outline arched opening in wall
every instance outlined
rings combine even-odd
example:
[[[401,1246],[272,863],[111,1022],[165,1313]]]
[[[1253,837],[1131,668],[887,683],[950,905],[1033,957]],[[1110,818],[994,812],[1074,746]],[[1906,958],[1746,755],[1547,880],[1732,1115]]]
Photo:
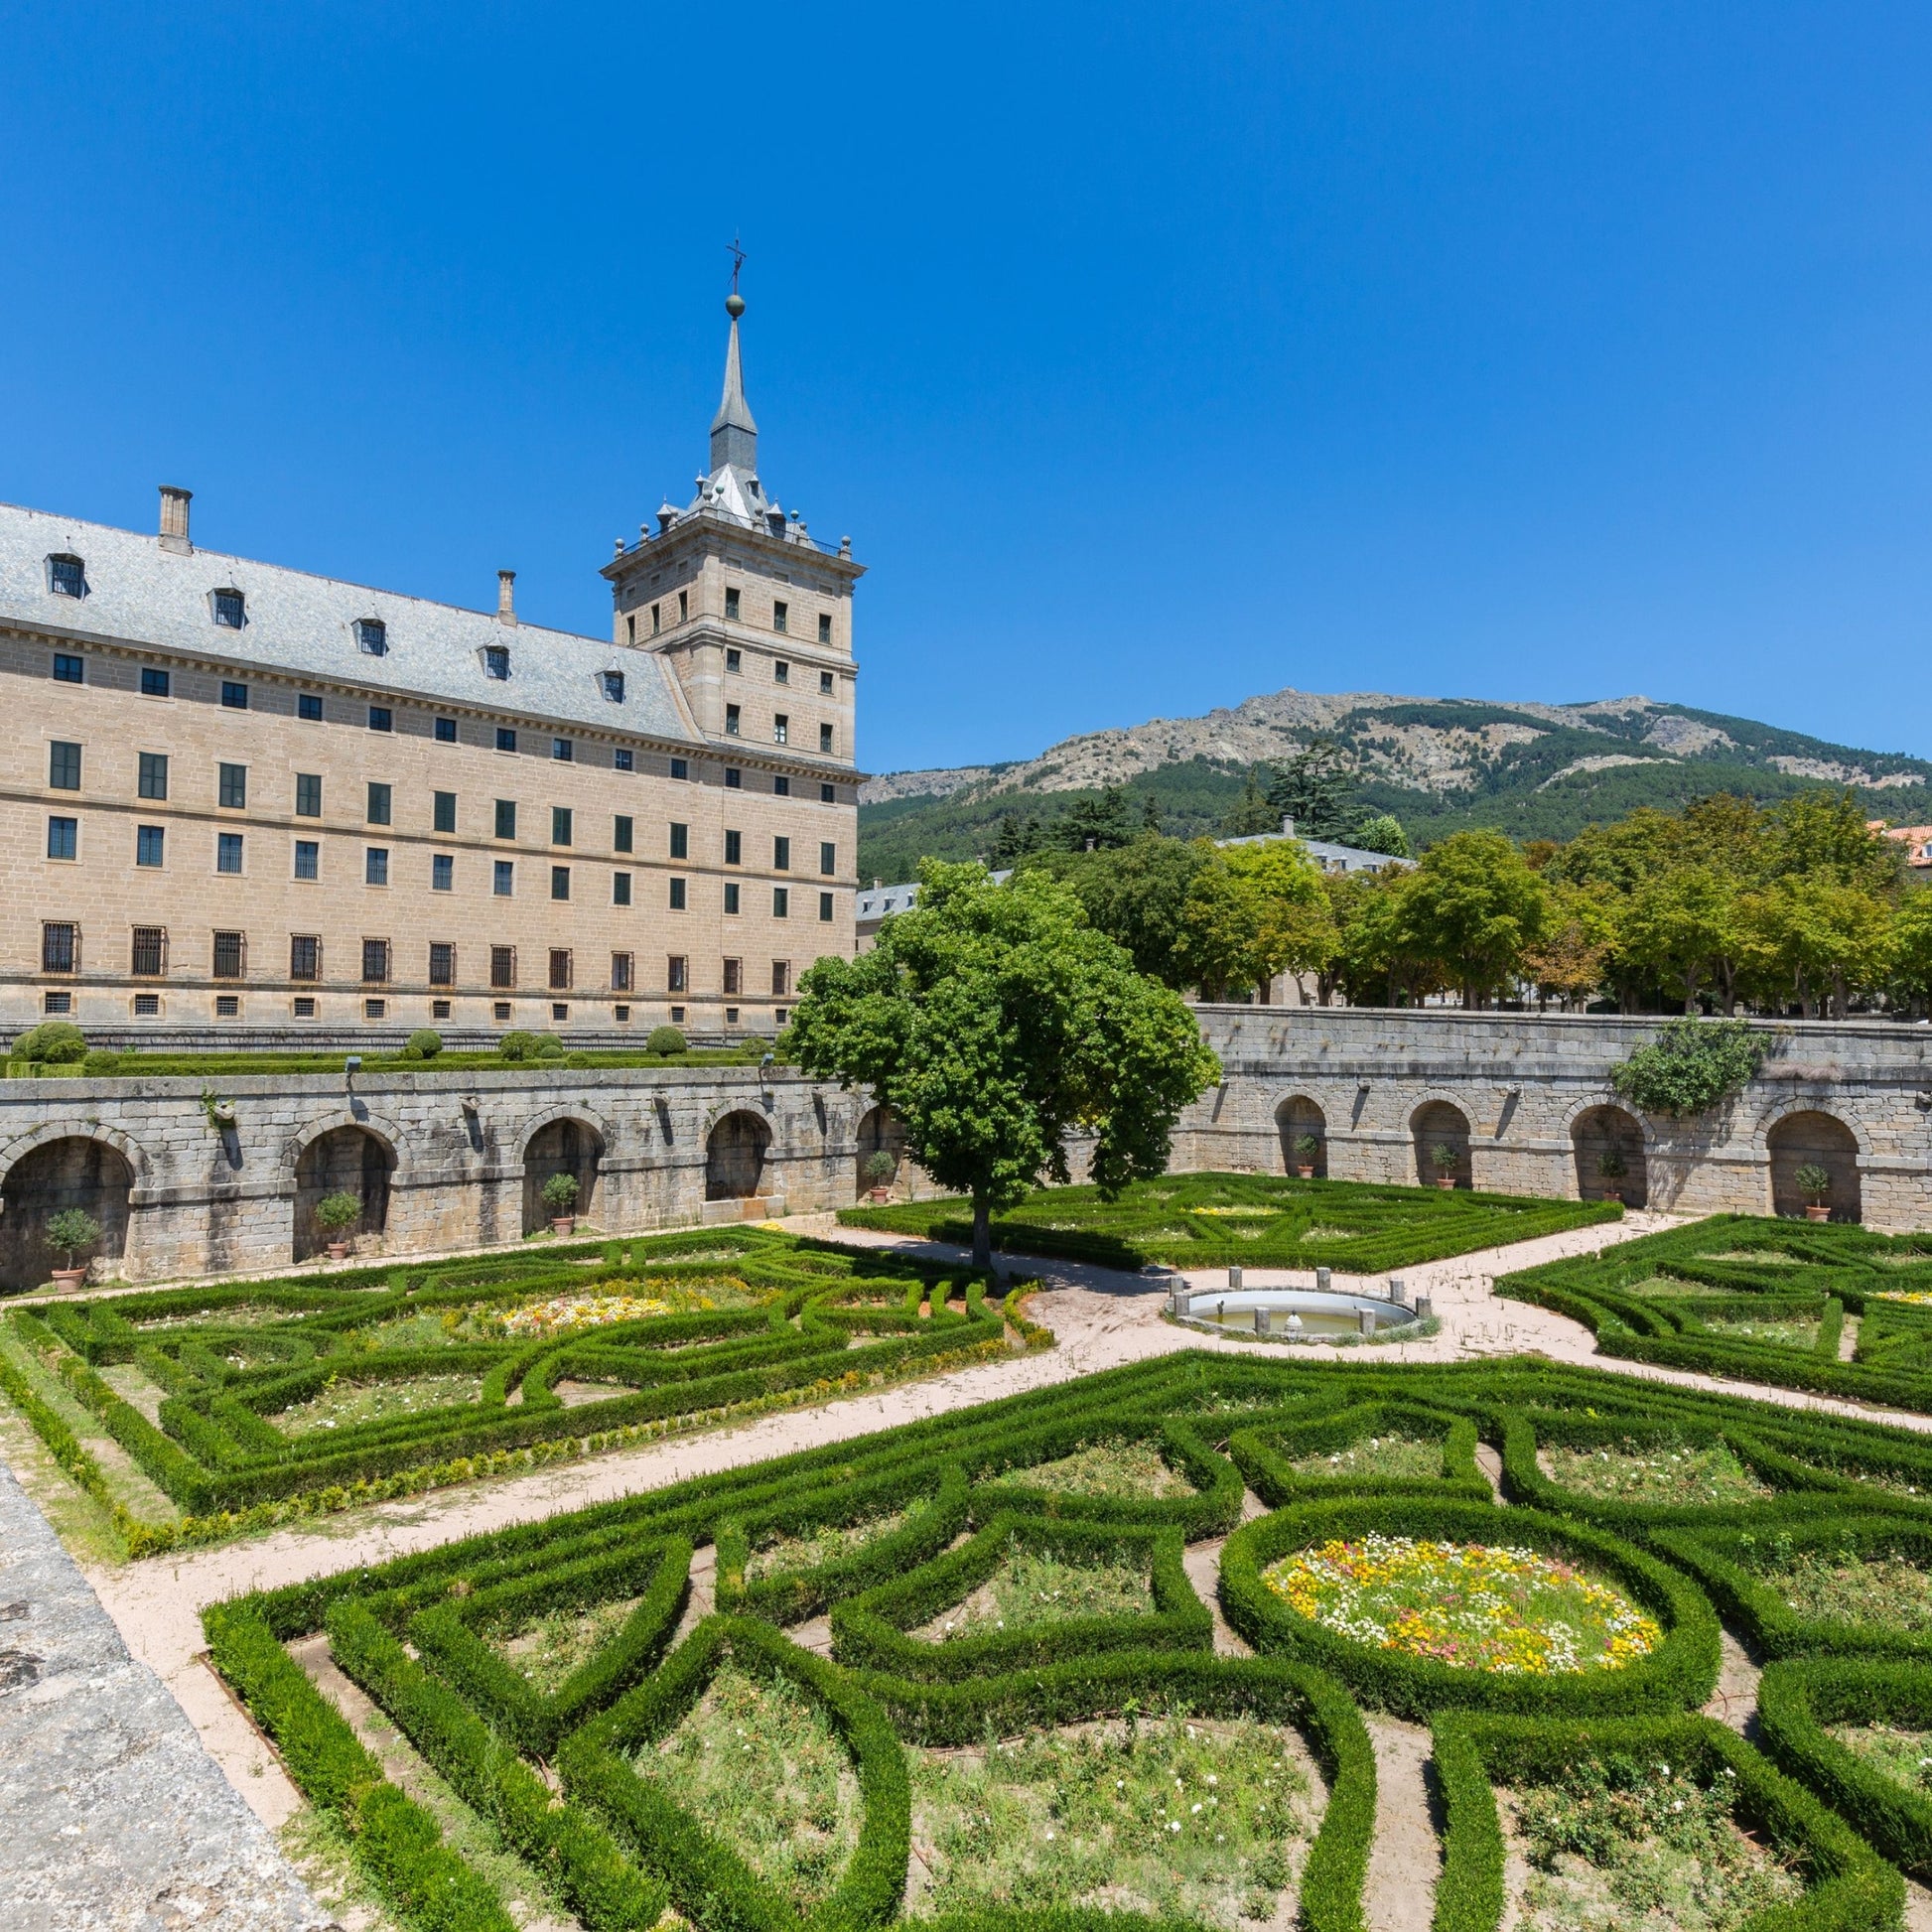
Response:
[[[347,1232],[348,1240],[379,1238],[386,1228],[393,1156],[381,1137],[355,1126],[341,1126],[314,1139],[297,1161],[293,1255],[299,1261],[325,1252],[330,1241],[345,1239],[344,1233],[332,1233],[320,1223],[316,1211],[325,1196],[345,1192],[359,1197],[362,1215]]]
[[[1428,1186],[1441,1186],[1446,1178],[1453,1187],[1466,1189],[1473,1186],[1469,1121],[1459,1108],[1444,1101],[1432,1101],[1419,1108],[1412,1117],[1411,1125],[1419,1183]]]
[[[594,1219],[603,1142],[597,1131],[585,1122],[566,1118],[549,1123],[532,1136],[525,1150],[523,1168],[523,1230],[525,1234],[547,1228],[553,1219],[568,1214],[583,1219]],[[567,1174],[576,1182],[576,1192],[569,1207],[554,1205],[545,1199],[545,1189],[557,1174]]]
[[[863,1198],[875,1190],[896,1188],[906,1175],[908,1162],[904,1124],[891,1108],[881,1105],[868,1110],[858,1125],[855,1170],[855,1198]],[[890,1171],[884,1164],[890,1159]]]
[[[742,1110],[725,1115],[712,1129],[707,1142],[706,1200],[744,1199],[759,1195],[771,1132],[762,1117]]]
[[[92,1218],[102,1231],[92,1249],[74,1253],[75,1266],[91,1260],[94,1275],[114,1274],[125,1253],[133,1173],[127,1160],[109,1144],[82,1135],[54,1140],[30,1151],[13,1165],[0,1188],[0,1284],[13,1289],[35,1288],[50,1280],[55,1266],[68,1266],[68,1255],[51,1249],[45,1236],[49,1220],[64,1209],[80,1209]]]
[[[1572,1131],[1579,1198],[1587,1201],[1615,1199],[1634,1209],[1647,1206],[1647,1172],[1642,1129],[1635,1117],[1617,1106],[1602,1106],[1586,1111],[1575,1121]]]
[[[1328,1172],[1325,1116],[1318,1104],[1306,1096],[1296,1096],[1282,1102],[1276,1116],[1285,1173],[1298,1173],[1305,1169],[1311,1170],[1312,1177],[1326,1177]]]
[[[1771,1173],[1772,1213],[1782,1217],[1803,1217],[1807,1207],[1817,1200],[1827,1208],[1832,1222],[1859,1222],[1863,1216],[1857,1138],[1843,1122],[1824,1112],[1808,1111],[1787,1115],[1772,1126],[1767,1137]],[[1816,1185],[1821,1173],[1826,1185]]]

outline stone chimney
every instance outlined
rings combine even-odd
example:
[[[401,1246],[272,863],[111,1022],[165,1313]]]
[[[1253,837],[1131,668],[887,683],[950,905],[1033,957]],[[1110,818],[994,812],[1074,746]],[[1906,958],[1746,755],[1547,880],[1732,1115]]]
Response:
[[[1284,815],[1282,822],[1282,828],[1283,836],[1291,839],[1296,837],[1295,818],[1291,815]]]
[[[513,600],[513,587],[516,573],[512,570],[498,570],[498,601],[496,618],[499,622],[514,626],[517,622]]]
[[[178,486],[160,485],[159,545],[163,550],[185,555],[194,554],[190,535],[190,506],[192,491]]]

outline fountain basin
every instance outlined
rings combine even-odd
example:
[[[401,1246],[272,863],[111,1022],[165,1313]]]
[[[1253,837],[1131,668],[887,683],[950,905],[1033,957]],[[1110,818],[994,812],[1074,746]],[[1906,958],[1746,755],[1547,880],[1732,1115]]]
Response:
[[[1332,1341],[1405,1326],[1419,1320],[1416,1311],[1403,1303],[1368,1295],[1302,1289],[1213,1289],[1180,1290],[1173,1299],[1174,1317],[1206,1332],[1240,1332],[1280,1340]]]

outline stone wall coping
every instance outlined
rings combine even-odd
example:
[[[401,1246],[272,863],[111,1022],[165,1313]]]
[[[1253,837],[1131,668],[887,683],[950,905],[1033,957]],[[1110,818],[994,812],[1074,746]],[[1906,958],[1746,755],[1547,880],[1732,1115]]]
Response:
[[[351,1080],[343,1072],[191,1076],[85,1075],[8,1080],[0,1084],[0,1105],[9,1100],[74,1101],[94,1097],[116,1103],[134,1099],[198,1100],[206,1087],[223,1098],[296,1096],[328,1098],[387,1091],[438,1093],[525,1093],[548,1089],[690,1087],[696,1074],[706,1083],[756,1092],[762,1088],[838,1090],[837,1082],[818,1079],[790,1066],[761,1069],[755,1066],[565,1067],[552,1062],[542,1067],[516,1067],[484,1070],[409,1071],[387,1068],[358,1071]]]

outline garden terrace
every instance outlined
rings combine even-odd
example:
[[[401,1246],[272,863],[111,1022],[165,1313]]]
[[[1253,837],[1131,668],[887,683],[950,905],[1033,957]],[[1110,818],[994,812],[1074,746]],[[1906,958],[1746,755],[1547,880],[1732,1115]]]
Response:
[[[1932,1801],[1864,1729],[1932,1734],[1932,1641],[1790,1606],[1808,1561],[1884,1566],[1873,1591],[1932,1591],[1931,1441],[1896,1428],[1525,1359],[1405,1367],[1189,1351],[209,1606],[211,1658],[317,1807],[359,1822],[352,1855],[410,1925],[446,1924],[409,1901],[463,1891],[468,1926],[506,1924],[483,1869],[454,1849],[474,1828],[523,1863],[530,1895],[589,1930],[650,1927],[668,1906],[704,1932],[920,1924],[999,1929],[1287,1925],[1359,1932],[1377,1784],[1366,1711],[1429,1724],[1448,1823],[1435,1932],[1494,1932],[1512,1895],[1598,1903],[1621,1926],[1738,1932],[1759,1922],[1858,1932],[1897,1925],[1901,1880],[1858,1836],[1883,1814],[1895,1856],[1927,1863]],[[465,1832],[450,1837],[374,1764],[312,1670],[321,1644],[464,1807]],[[1720,1624],[1780,1661],[1766,1679],[1766,1754],[1698,1714],[1719,1676]],[[1694,1473],[1660,1499],[1642,1470],[1674,1456]],[[695,1600],[694,1554],[714,1550],[715,1597]],[[1477,1461],[1482,1446],[1501,1456],[1500,1494]],[[1671,1884],[1646,1903],[1638,1879],[1654,1866]]]
[[[544,1249],[512,1257],[91,1298],[11,1311],[0,1338],[0,1384],[65,1465],[111,1510],[126,1547],[135,1555],[299,1515],[612,1447],[652,1433],[848,1393],[1048,1339],[986,1298],[986,1282],[972,1273],[745,1228]],[[132,1464],[133,1480],[111,1483],[106,1464]]]
[[[1357,1275],[1375,1274],[1619,1218],[1619,1203],[1528,1199],[1475,1192],[1229,1173],[1193,1173],[1134,1183],[1110,1203],[1092,1185],[1040,1189],[993,1221],[994,1245],[1004,1250],[1133,1269],[1157,1262],[1184,1269],[1238,1264],[1261,1268],[1330,1268]],[[914,1203],[847,1208],[839,1216],[843,1224],[966,1245],[971,1239],[970,1204],[954,1197]]]

